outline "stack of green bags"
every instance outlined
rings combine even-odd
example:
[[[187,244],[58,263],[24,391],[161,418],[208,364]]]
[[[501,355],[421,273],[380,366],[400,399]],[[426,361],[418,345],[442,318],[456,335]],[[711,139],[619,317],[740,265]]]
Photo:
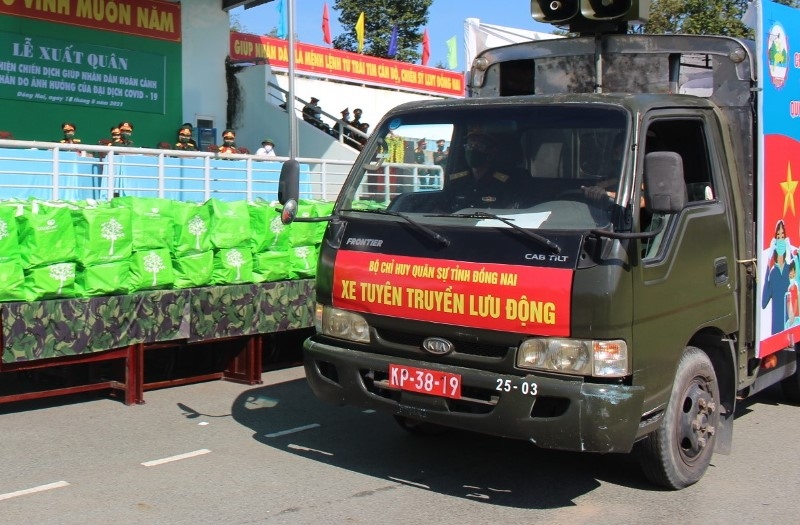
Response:
[[[202,204],[156,198],[118,197],[109,202],[84,201],[75,203],[34,201],[0,201],[0,301],[31,301],[61,297],[92,296],[130,293],[141,290],[272,281],[315,277],[319,244],[328,221],[282,225],[278,203],[210,200]],[[300,202],[298,217],[320,217],[330,215],[334,203],[305,200]]]

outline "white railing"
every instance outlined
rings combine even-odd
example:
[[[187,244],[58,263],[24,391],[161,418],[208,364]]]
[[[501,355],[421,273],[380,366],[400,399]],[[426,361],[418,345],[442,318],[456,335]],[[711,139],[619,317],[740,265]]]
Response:
[[[161,149],[114,147],[83,144],[75,145],[34,141],[0,140],[0,199],[35,198],[54,200],[107,200],[120,195],[129,195],[201,202],[213,197],[225,200],[255,200],[259,198],[270,201],[277,199],[278,180],[282,164],[288,157],[263,157],[247,154],[227,155],[205,152],[187,152]],[[352,165],[352,161],[311,158],[296,158],[301,165],[301,197],[331,201],[336,198]]]

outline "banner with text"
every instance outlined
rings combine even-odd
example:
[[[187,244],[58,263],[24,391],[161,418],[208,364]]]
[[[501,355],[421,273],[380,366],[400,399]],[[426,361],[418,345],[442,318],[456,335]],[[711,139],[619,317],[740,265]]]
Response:
[[[0,15],[5,14],[39,20],[152,38],[179,42],[181,38],[180,4],[156,0],[55,0],[48,1],[16,0],[0,0]]]
[[[570,269],[470,262],[391,255],[342,249],[337,253],[334,271],[333,306],[345,309],[400,318],[501,331],[557,336],[568,336],[570,332],[571,286],[573,273]]]
[[[29,37],[20,34],[0,32],[0,99],[68,104],[163,114],[165,110],[166,58],[159,55],[131,50],[38,37]]]
[[[800,11],[794,8],[766,1],[755,4],[760,6],[759,27],[756,33],[758,62],[760,70],[758,75],[761,129],[757,139],[761,142],[757,158],[759,162],[759,244],[758,300],[760,305],[758,357],[764,357],[781,349],[794,347],[800,339],[800,247],[797,236],[800,231],[800,193],[798,187],[800,168]]]
[[[375,85],[406,89],[419,92],[459,97],[464,96],[464,77],[461,73],[417,65],[301,43],[296,43],[295,48],[295,67],[298,72],[315,74],[326,77]],[[288,41],[276,38],[235,32],[231,32],[229,53],[232,60],[266,60],[274,70],[283,71],[288,68]]]

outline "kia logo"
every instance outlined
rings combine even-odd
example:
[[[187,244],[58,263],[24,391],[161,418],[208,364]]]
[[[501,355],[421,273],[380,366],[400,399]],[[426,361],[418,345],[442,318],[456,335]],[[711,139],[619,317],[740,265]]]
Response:
[[[445,339],[437,337],[431,337],[424,340],[421,347],[427,352],[434,355],[446,355],[454,350],[454,345],[449,341]]]

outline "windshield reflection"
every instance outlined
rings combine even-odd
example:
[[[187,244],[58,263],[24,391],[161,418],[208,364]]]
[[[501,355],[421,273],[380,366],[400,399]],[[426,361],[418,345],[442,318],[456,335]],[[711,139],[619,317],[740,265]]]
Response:
[[[588,229],[606,227],[611,220],[624,159],[627,114],[618,107],[605,106],[573,108],[568,105],[534,106],[490,106],[481,106],[419,110],[387,119],[375,132],[379,138],[371,142],[364,154],[367,160],[346,191],[342,209],[385,209],[395,212],[426,215],[461,214],[465,217],[480,211],[509,217],[518,226],[531,229]]]

